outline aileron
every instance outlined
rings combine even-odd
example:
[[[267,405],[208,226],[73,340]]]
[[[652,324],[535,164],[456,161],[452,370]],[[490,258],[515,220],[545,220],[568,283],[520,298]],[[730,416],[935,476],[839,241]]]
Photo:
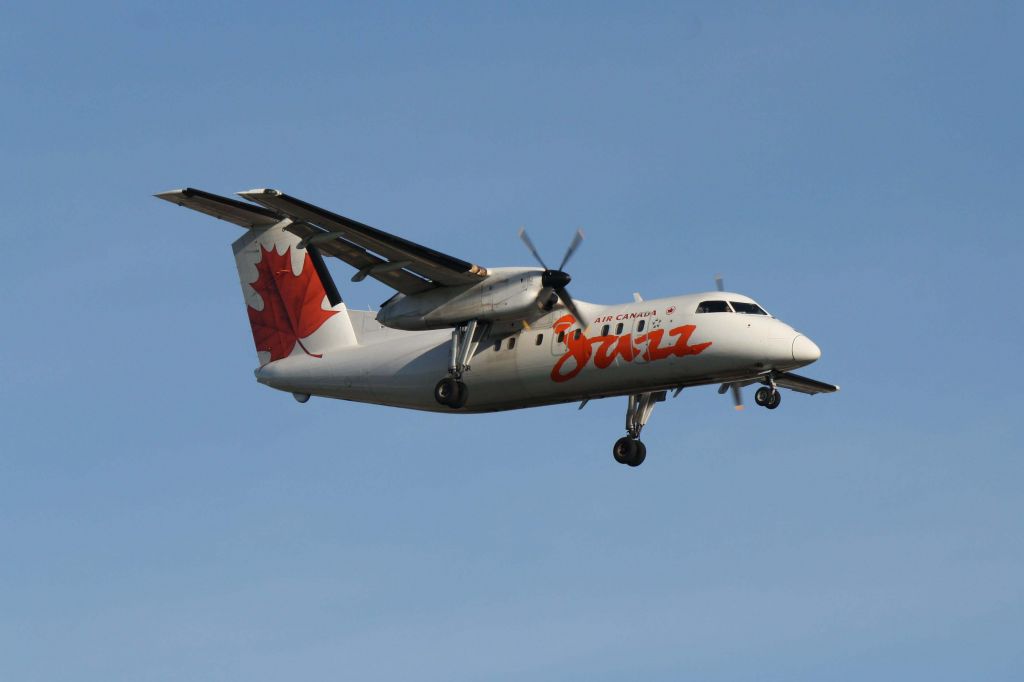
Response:
[[[264,207],[221,196],[193,188],[184,188],[156,194],[156,197],[238,225],[247,228],[270,226],[283,220],[283,215]]]

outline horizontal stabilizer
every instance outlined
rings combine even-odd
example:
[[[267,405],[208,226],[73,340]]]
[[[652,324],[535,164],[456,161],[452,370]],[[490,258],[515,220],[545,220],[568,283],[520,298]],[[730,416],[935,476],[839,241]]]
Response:
[[[775,381],[778,386],[806,394],[829,393],[835,392],[839,390],[838,386],[786,372],[775,373]]]
[[[192,188],[186,188],[155,194],[156,197],[206,214],[246,228],[267,227],[279,222],[285,217],[263,206],[251,204]]]

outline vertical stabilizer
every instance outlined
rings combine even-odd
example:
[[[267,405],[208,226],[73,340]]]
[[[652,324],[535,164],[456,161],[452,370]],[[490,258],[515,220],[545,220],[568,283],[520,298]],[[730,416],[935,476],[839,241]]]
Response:
[[[320,256],[313,247],[299,249],[300,239],[284,229],[290,221],[284,220],[271,226],[251,228],[232,245],[260,366],[296,354],[319,358],[329,351],[357,344],[356,337],[347,310]]]

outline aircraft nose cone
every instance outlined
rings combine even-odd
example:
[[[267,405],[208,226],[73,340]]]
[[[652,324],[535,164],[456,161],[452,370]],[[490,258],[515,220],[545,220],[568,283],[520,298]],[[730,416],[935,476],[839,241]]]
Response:
[[[793,339],[792,350],[793,360],[797,362],[809,364],[819,359],[821,355],[821,351],[817,345],[807,337],[802,335],[798,335]]]

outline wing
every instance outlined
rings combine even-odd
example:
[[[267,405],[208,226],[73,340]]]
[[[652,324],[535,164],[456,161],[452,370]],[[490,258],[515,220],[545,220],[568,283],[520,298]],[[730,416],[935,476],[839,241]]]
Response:
[[[283,216],[265,208],[192,188],[185,188],[156,194],[155,196],[165,200],[247,228],[270,226],[282,221]]]
[[[775,375],[776,385],[806,394],[831,393],[838,391],[839,387],[834,385],[786,372],[780,372]]]
[[[360,281],[368,275],[403,294],[414,294],[436,287],[457,286],[481,281],[488,273],[486,269],[409,241],[270,189],[250,190],[239,195],[256,203],[249,203],[190,188],[156,194],[158,198],[249,228],[269,226],[288,220],[286,229],[303,239],[303,243],[317,246],[320,252],[340,259],[358,269],[352,281]]]
[[[240,193],[243,198],[253,201],[294,221],[287,229],[303,238],[307,244],[315,244],[324,252],[342,259],[359,269],[355,282],[369,275],[390,285],[381,275],[397,272],[415,273],[423,282],[414,292],[394,287],[403,293],[415,293],[431,287],[458,286],[479,282],[489,274],[486,269],[390,234],[346,217],[331,212],[272,189],[258,189]]]

